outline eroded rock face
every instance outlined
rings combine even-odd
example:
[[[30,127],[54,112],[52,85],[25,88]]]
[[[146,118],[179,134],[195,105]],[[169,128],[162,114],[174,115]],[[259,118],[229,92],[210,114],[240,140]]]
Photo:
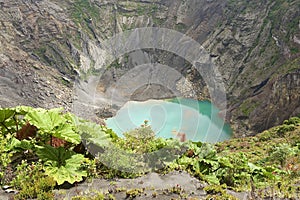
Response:
[[[299,114],[300,110],[299,104],[300,100],[299,92],[300,90],[300,69],[290,72],[283,76],[272,79],[262,90],[262,92],[249,99],[251,101],[250,106],[252,102],[257,103],[257,107],[250,113],[249,119],[249,124],[254,127],[248,127],[255,130],[262,131],[274,124],[277,124],[285,120],[285,116],[291,115],[295,115]],[[263,115],[259,114],[263,110]],[[299,61],[298,63],[299,67],[300,65]]]
[[[6,45],[3,45],[0,51],[0,107],[7,107],[21,105],[25,105],[37,107],[51,108],[58,107],[65,107],[67,111],[70,109],[72,101],[72,89],[66,85],[68,83],[63,84],[62,76],[56,69],[45,66],[31,58],[28,54],[17,47],[10,44]]]
[[[178,72],[181,76],[174,76],[174,86],[170,88],[159,85],[142,85],[124,95],[127,99],[140,100],[178,96],[182,96],[197,99],[211,99],[208,88],[202,76],[185,60],[169,52],[148,49],[129,53],[123,56],[107,70],[105,60],[108,56],[103,45],[104,41],[116,34],[126,30],[141,27],[162,27],[176,30],[186,34],[201,44],[208,53],[220,72],[220,79],[226,88],[228,111],[227,120],[233,124],[237,136],[254,134],[279,123],[293,115],[299,114],[299,72],[300,4],[298,0],[290,1],[255,0],[250,2],[239,0],[230,1],[168,0],[144,1],[134,0],[130,1],[124,0],[117,1],[89,0],[62,1],[54,0],[28,1],[22,0],[13,1],[0,0],[0,106],[8,106],[22,104],[45,107],[62,106],[72,108],[72,99],[77,97],[72,92],[73,81],[78,77],[84,81],[96,69],[101,72],[102,76],[96,89],[103,93],[112,85],[118,83],[131,69],[149,62],[169,66]],[[105,100],[101,108],[107,108]],[[109,110],[106,115],[114,112]]]

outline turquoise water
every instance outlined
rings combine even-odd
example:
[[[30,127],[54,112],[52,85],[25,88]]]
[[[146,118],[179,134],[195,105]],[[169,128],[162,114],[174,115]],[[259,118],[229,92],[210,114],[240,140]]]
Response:
[[[176,138],[176,132],[185,133],[188,139],[194,141],[210,142],[213,143],[231,138],[232,134],[232,131],[229,124],[225,124],[223,120],[218,116],[219,110],[212,104],[208,101],[199,101],[191,99],[177,98],[164,100],[150,100],[142,102],[132,101],[127,102],[117,113],[115,116],[106,120],[107,126],[115,131],[118,135],[122,137],[123,133],[138,127],[143,124],[144,120],[148,120],[157,137],[170,138]]]

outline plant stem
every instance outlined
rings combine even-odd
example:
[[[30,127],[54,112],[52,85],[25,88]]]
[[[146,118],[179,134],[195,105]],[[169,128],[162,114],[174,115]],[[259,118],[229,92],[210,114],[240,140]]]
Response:
[[[16,115],[14,115],[13,118],[16,124],[16,132],[18,132],[18,121],[16,117]]]
[[[8,132],[12,134],[12,133],[4,123],[5,122],[1,122],[1,124]]]

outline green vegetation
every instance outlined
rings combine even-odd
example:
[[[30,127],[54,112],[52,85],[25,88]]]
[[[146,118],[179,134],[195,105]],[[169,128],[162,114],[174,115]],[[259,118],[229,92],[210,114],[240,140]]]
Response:
[[[246,100],[248,101],[243,102],[240,107],[240,108],[242,112],[245,116],[249,116],[255,109],[256,108],[260,105],[259,104],[258,102],[251,102],[251,100]]]
[[[9,139],[3,135],[0,135],[0,179],[2,184],[4,183],[5,173],[5,171],[11,161],[11,159],[12,153],[7,151],[7,147],[9,143]]]
[[[126,193],[126,198],[131,199],[133,199],[138,196],[142,196],[140,195],[145,191],[142,189],[129,189],[131,190],[127,190]]]
[[[66,73],[71,75],[74,73],[73,70],[73,66],[76,61],[72,58],[69,52],[59,43],[53,41],[51,42],[43,43],[33,50],[34,53],[44,62],[52,66],[55,66]]]
[[[292,61],[287,63],[286,64],[281,66],[272,76],[273,77],[277,77],[283,74],[285,74],[295,71],[299,69],[300,59],[300,58],[297,58]]]
[[[293,41],[293,37],[299,32],[298,23],[299,25],[300,16],[294,8],[298,8],[300,6],[299,1],[291,0],[288,1],[284,0],[273,0],[264,2],[266,13],[259,18],[263,20],[263,22],[257,32],[257,36],[250,48],[243,62],[249,62],[251,58],[256,57],[254,60],[260,60],[259,63],[254,62],[251,72],[245,73],[245,77],[254,71],[256,71],[255,77],[259,77],[262,74],[267,74],[272,72],[272,76],[275,75],[280,74],[280,71],[284,70],[288,67],[296,63],[294,59],[297,59],[297,55],[300,50],[298,45]],[[227,2],[226,7],[227,23],[238,24],[240,20],[235,16],[240,16],[241,14],[256,13],[257,5],[262,3],[261,1],[231,0]],[[283,47],[290,50],[284,53],[282,51]],[[261,60],[256,58],[261,56]]]
[[[86,22],[89,23],[91,19],[95,19],[99,18],[99,11],[95,5],[93,4],[88,0],[75,0],[73,6],[72,13],[72,17],[75,21],[77,23],[82,25],[82,22]]]
[[[91,196],[78,196],[72,197],[72,200],[115,200],[116,198],[111,194],[104,194],[101,192],[96,192],[96,194]]]
[[[2,174],[10,161],[11,155],[19,155],[29,151],[31,153],[25,158],[28,160],[40,160],[43,165],[43,170],[45,174],[54,179],[58,185],[68,182],[72,184],[81,180],[88,175],[86,169],[82,168],[85,161],[84,155],[74,151],[77,146],[80,145],[85,127],[88,122],[80,119],[69,113],[62,113],[62,109],[45,110],[40,108],[34,109],[30,107],[19,106],[15,108],[0,109],[1,137],[7,138],[2,142],[4,146],[2,150],[2,164],[1,168]],[[97,135],[91,129],[90,133],[95,135],[103,140],[110,137],[107,133],[103,132],[101,127],[97,127]],[[92,138],[97,141],[97,138],[93,138],[94,137],[86,135],[83,137],[87,140]]]
[[[255,169],[256,173],[259,172],[256,176],[258,179],[253,179],[254,185],[261,191],[269,186],[274,190],[272,195],[277,195],[283,197],[292,197],[299,188],[298,184],[300,180],[299,176],[300,174],[300,166],[299,151],[299,138],[300,140],[299,132],[300,130],[299,125],[300,125],[298,117],[294,117],[289,120],[286,120],[283,125],[278,126],[265,131],[255,137],[235,139],[215,145],[217,146],[217,150],[222,157],[237,154],[243,154],[248,161],[256,166]],[[265,179],[264,183],[259,181],[261,178]],[[255,176],[250,177],[255,178]]]
[[[293,45],[292,38],[293,35],[299,32],[298,25],[300,18],[300,16],[296,13],[293,15],[296,16],[288,20],[282,19],[285,15],[285,13],[290,12],[289,8],[299,6],[299,2],[295,1],[276,0],[272,2],[272,5],[269,13],[267,17],[267,18],[271,23],[272,26],[270,32],[271,34],[276,35],[291,47],[292,53],[299,51],[297,47]],[[280,29],[284,29],[286,31],[279,31]]]
[[[187,28],[185,24],[181,23],[175,25],[175,30],[182,32],[184,32]]]
[[[138,16],[144,15],[148,15],[156,13],[158,10],[158,5],[156,4],[152,4],[148,5],[141,5],[137,6],[135,12],[136,12]]]
[[[227,188],[226,184],[221,184],[223,185],[211,185],[204,188],[204,189],[208,194],[207,198],[205,199],[219,199],[234,200],[238,200],[237,198],[227,193],[225,189]]]
[[[79,28],[84,30],[85,33],[89,35],[90,39],[95,37],[93,27],[97,22],[101,20],[100,12],[99,8],[88,0],[75,0],[70,10],[71,12],[70,14],[72,18]],[[72,39],[75,43],[76,44],[80,44],[81,40],[81,36],[77,35],[80,33],[76,33]]]
[[[19,190],[19,192],[15,197],[15,199],[23,199],[34,198],[47,200],[48,199],[53,199],[54,195],[52,191],[55,185],[55,181],[51,177],[42,172],[43,166],[40,162],[34,163],[36,162],[33,162],[29,164],[27,162],[23,161],[22,161],[20,165],[17,166],[16,172],[16,176],[14,180],[10,183],[14,186],[14,188]]]
[[[153,23],[157,26],[161,26],[165,21],[165,19],[161,19],[157,17],[154,16],[153,19]]]
[[[53,199],[53,187],[59,187],[64,183],[75,184],[87,178],[110,178],[121,177],[130,178],[138,176],[150,171],[155,171],[161,173],[167,173],[174,170],[185,170],[193,176],[208,183],[204,189],[208,194],[207,198],[222,199],[236,199],[225,191],[229,189],[237,191],[251,191],[262,197],[273,197],[290,198],[295,197],[299,193],[300,171],[300,118],[294,117],[286,121],[281,125],[265,131],[255,137],[233,139],[213,145],[206,143],[188,141],[183,143],[173,139],[156,138],[154,133],[147,121],[140,127],[124,134],[125,138],[119,138],[110,129],[79,118],[69,113],[64,113],[62,109],[55,109],[47,110],[39,108],[35,109],[30,107],[20,106],[13,108],[0,108],[0,125],[1,149],[0,166],[1,184],[8,184],[20,192],[14,198],[19,199],[35,198],[40,199]],[[73,197],[73,199],[115,199],[111,194],[99,192],[91,197]],[[87,148],[95,144],[103,153],[95,157],[83,148],[79,148],[82,144],[83,140]],[[143,190],[138,189],[124,190],[128,198],[132,199],[142,194]],[[177,194],[184,198],[187,194],[179,187],[174,187],[164,192]],[[16,166],[11,177],[5,177],[5,173],[9,166]],[[154,154],[158,161],[153,159],[149,154]],[[106,167],[106,161],[112,164]],[[129,158],[129,154],[137,155]],[[154,191],[153,196],[157,195]]]

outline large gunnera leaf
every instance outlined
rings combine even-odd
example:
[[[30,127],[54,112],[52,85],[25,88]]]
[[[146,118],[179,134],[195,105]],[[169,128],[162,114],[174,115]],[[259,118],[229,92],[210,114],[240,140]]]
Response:
[[[45,162],[44,170],[47,175],[52,177],[59,185],[63,184],[65,181],[71,183],[82,181],[83,177],[87,177],[87,172],[81,168],[82,164],[86,158],[81,154],[76,154],[75,152],[67,150],[62,147],[56,148],[48,145],[46,146],[37,146],[37,154],[39,158]]]
[[[5,108],[6,109],[0,108],[0,133],[11,133],[15,132],[15,123],[13,119],[13,118],[15,114],[15,109]]]
[[[25,119],[29,121],[29,123],[35,126],[40,130],[53,136],[75,144],[79,144],[81,142],[81,138],[79,134],[75,132],[73,128],[74,124],[69,123],[65,117],[62,114],[60,109],[53,109],[51,110],[35,110],[31,112],[28,113],[25,117]]]
[[[84,122],[86,123],[81,123],[77,125],[78,132],[80,133],[81,137],[89,143],[95,144],[96,145],[100,147],[108,146],[111,139],[110,135],[105,132],[100,125],[90,122]]]
[[[0,109],[0,123],[2,123],[8,119],[14,116],[15,112],[13,109],[6,108],[4,109]]]
[[[30,123],[31,124],[44,131],[50,132],[56,127],[66,122],[66,119],[61,116],[59,112],[55,112],[50,110],[48,111],[41,111],[35,110],[33,111],[28,113],[25,117]]]

